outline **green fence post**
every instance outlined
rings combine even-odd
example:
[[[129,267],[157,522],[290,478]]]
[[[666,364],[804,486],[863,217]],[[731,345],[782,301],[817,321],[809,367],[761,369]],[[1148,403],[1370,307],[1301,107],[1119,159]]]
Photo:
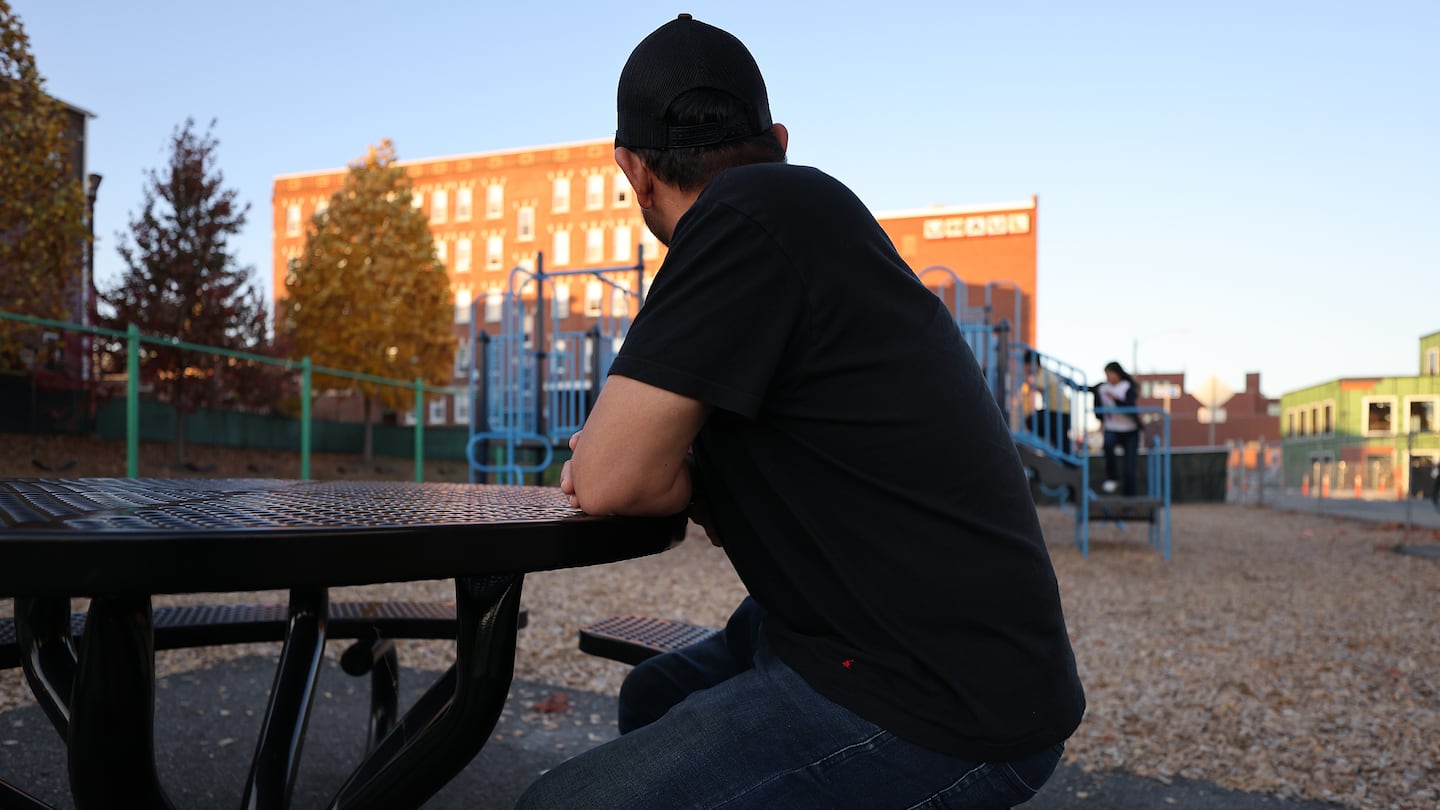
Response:
[[[302,357],[301,402],[301,479],[306,480],[311,480],[311,446],[312,440],[311,403],[312,363],[311,356]]]
[[[423,410],[424,402],[424,384],[423,379],[417,377],[414,382],[415,394],[415,426],[414,439],[415,461],[415,482],[423,482],[423,425],[426,417]]]
[[[127,382],[126,405],[126,461],[127,477],[136,478],[139,474],[139,432],[140,418],[139,386],[140,364],[140,335],[137,325],[130,323],[127,330]]]

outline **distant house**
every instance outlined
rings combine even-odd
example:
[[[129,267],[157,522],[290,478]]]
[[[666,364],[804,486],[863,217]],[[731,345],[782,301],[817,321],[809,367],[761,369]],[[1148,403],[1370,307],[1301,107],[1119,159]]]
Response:
[[[1429,492],[1431,471],[1440,461],[1440,330],[1420,338],[1416,376],[1343,378],[1286,393],[1281,398],[1281,425],[1283,438],[1285,487],[1323,488],[1335,495],[1349,494],[1364,497],[1394,497],[1406,493],[1417,495]]]
[[[1278,439],[1280,426],[1280,400],[1267,397],[1261,392],[1261,374],[1257,372],[1247,373],[1245,389],[1232,395],[1216,396],[1214,406],[1187,389],[1184,372],[1158,372],[1133,375],[1139,386],[1139,406],[1159,406],[1169,412],[1171,421],[1171,446],[1175,448],[1223,446],[1230,442],[1241,443]],[[1159,414],[1146,414],[1148,441],[1159,429]]]

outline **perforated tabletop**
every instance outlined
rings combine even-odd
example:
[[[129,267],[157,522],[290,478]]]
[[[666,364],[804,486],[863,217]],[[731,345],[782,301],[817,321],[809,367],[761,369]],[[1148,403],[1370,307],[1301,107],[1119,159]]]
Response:
[[[679,540],[684,519],[596,517],[574,510],[557,488],[402,482],[309,482],[263,479],[177,479],[37,478],[0,481],[0,594],[229,591],[426,579],[587,565],[657,552]]]

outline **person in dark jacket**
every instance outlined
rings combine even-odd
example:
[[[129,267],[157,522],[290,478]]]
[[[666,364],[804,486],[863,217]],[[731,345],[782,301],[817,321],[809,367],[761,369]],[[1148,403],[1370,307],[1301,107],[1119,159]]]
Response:
[[[1105,460],[1105,479],[1101,490],[1109,495],[1119,489],[1126,497],[1138,494],[1136,479],[1138,454],[1142,430],[1139,414],[1131,412],[1109,413],[1101,412],[1101,419],[1103,430],[1103,449]],[[1138,387],[1133,378],[1118,362],[1113,361],[1104,366],[1105,381],[1092,387],[1096,408],[1135,408],[1138,398]],[[1116,458],[1122,452],[1124,457]]]

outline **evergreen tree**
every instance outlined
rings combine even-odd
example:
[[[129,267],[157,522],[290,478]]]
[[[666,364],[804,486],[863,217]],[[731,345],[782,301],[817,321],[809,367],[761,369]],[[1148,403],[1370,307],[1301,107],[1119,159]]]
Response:
[[[253,268],[238,266],[228,241],[242,231],[249,205],[238,205],[236,190],[224,188],[224,178],[216,165],[218,142],[211,133],[198,134],[192,119],[171,136],[171,156],[163,170],[149,172],[142,212],[130,220],[130,234],[120,234],[120,253],[128,268],[117,286],[101,295],[114,312],[105,319],[112,328],[123,329],[132,322],[146,333],[196,344],[259,353],[267,351],[267,307],[258,289],[252,284]],[[154,385],[157,394],[175,407],[177,416],[177,459],[186,461],[185,415],[199,407],[234,399],[243,376],[233,372],[234,364],[217,355],[161,345],[148,347],[140,379]]]

